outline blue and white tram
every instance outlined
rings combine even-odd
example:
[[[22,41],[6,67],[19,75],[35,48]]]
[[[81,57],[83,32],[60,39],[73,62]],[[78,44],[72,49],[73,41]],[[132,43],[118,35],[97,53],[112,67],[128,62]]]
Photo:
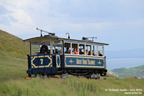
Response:
[[[110,45],[106,43],[94,42],[90,40],[80,40],[65,38],[61,38],[56,36],[50,35],[44,35],[46,36],[37,37],[24,40],[30,42],[30,55],[28,55],[28,68],[27,73],[29,77],[39,74],[50,76],[58,75],[59,76],[63,74],[70,74],[79,76],[83,76],[89,78],[95,78],[98,76],[95,74],[100,74],[101,76],[105,76],[107,72],[106,65],[106,57],[104,53],[104,45]],[[40,54],[41,42],[45,42],[45,45],[47,45],[49,50],[49,54]],[[77,54],[76,54],[72,51],[75,49],[77,50]],[[69,53],[66,53],[66,49],[69,49]],[[82,53],[84,54],[80,54],[80,50]],[[57,50],[58,52],[58,53],[56,52]],[[99,54],[100,52],[101,54],[101,55]],[[89,51],[89,55],[88,53]]]

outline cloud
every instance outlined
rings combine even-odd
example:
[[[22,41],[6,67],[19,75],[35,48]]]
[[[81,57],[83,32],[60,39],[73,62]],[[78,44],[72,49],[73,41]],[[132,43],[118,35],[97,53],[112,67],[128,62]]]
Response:
[[[1,29],[9,32],[21,38],[27,38],[37,36],[39,36],[39,31],[36,31],[35,27],[37,27],[44,30],[56,33],[57,36],[63,37],[67,37],[64,33],[69,32],[71,36],[71,38],[79,39],[83,36],[96,36],[99,38],[95,41],[106,42],[110,44],[109,50],[118,50],[128,48],[136,48],[140,46],[142,44],[136,43],[142,41],[144,28],[144,20],[143,16],[144,18],[143,8],[144,10],[143,2],[142,0],[138,1],[132,1],[126,0],[125,2],[122,0],[115,1],[109,0],[104,1],[92,0],[88,1],[78,0],[0,0],[0,6],[4,7],[0,13],[0,27]],[[134,42],[135,46],[132,46]],[[137,38],[138,39],[133,39],[133,38]]]
[[[3,30],[5,30],[12,33],[12,34],[17,35],[17,36],[22,35],[26,33],[25,31],[32,29],[30,28],[34,26],[35,26],[35,25],[30,15],[25,10],[24,12],[24,7],[27,6],[27,2],[28,0],[19,1],[15,0],[16,1],[12,0],[4,0],[3,2],[2,0],[0,4],[6,8],[4,9],[6,9],[9,11],[2,15],[5,20],[7,20],[8,24],[0,24],[0,28]]]
[[[97,31],[95,30],[107,30],[112,28],[113,24],[114,23],[108,22],[94,23],[75,23],[77,24],[70,22],[66,23],[62,23],[61,25],[57,24],[55,25],[57,26],[52,26],[58,28],[59,31],[60,29],[64,30],[62,29],[71,30],[71,32],[81,32],[87,30],[93,31],[91,30],[95,31],[93,30]]]
[[[34,24],[31,17],[30,16],[30,15],[22,10],[12,10],[15,12],[6,14],[4,15],[8,18],[10,16],[17,20],[18,22],[16,23],[20,24],[29,25],[34,25]],[[13,22],[12,19],[11,22]]]
[[[24,6],[27,6],[28,0],[24,0],[20,1],[20,0],[19,1],[15,0],[7,0],[9,1],[6,0],[2,3],[5,8],[11,12],[9,13],[7,13],[3,16],[6,16],[8,18],[10,16],[19,21],[17,22],[20,24],[24,24],[33,25],[34,24],[30,15],[28,15],[30,14],[24,11]],[[12,20],[9,22],[14,22]]]

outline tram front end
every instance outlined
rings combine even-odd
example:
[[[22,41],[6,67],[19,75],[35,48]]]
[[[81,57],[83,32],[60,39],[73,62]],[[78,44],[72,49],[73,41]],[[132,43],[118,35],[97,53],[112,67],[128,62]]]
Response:
[[[55,75],[57,71],[58,68],[60,68],[60,55],[56,54],[44,54],[46,55],[42,54],[38,54],[40,55],[27,55],[28,59],[28,69],[27,71],[28,77],[31,77],[31,75],[35,75],[36,76],[37,74],[44,75]]]

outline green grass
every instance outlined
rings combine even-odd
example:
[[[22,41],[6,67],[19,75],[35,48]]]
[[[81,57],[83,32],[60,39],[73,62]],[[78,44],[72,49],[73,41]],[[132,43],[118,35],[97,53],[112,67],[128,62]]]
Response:
[[[27,63],[26,58],[22,59],[24,58],[16,58],[5,56],[0,55],[0,65],[1,63],[0,70],[0,74],[1,72],[0,76],[0,80],[3,81],[13,79],[24,78],[28,75],[26,75]]]
[[[55,78],[41,78],[35,77],[37,78],[31,78],[30,80],[26,80],[27,74],[26,72],[27,68],[27,57],[26,55],[29,51],[29,47],[28,43],[25,42],[25,43],[21,41],[21,39],[4,32],[0,31],[0,40],[2,41],[6,40],[1,38],[6,38],[6,36],[8,36],[7,38],[12,38],[12,40],[10,41],[4,42],[3,45],[0,45],[0,96],[125,96],[124,92],[120,91],[109,91],[109,89],[128,89],[126,90],[135,89],[142,89],[143,96],[144,94],[144,80],[142,79],[119,79],[115,76],[109,75],[109,77],[101,77],[101,80],[88,79],[81,77],[79,78],[74,76],[70,76],[70,77],[65,79]],[[13,46],[11,51],[7,47],[9,46]],[[18,46],[23,46],[22,48],[17,49]],[[108,78],[104,81],[103,78]],[[17,46],[15,43],[19,44]],[[107,90],[107,91],[104,90],[108,89]],[[135,95],[133,96],[138,96],[136,95]]]
[[[120,91],[115,92],[113,91],[105,91],[105,89],[129,89],[127,90],[134,89],[143,89],[142,93],[143,92],[144,94],[144,80],[142,79],[116,79],[118,78],[111,75],[108,76],[110,77],[101,77],[101,80],[87,79],[83,77],[77,78],[79,77],[71,76],[70,77],[65,79],[55,78],[38,78],[38,77],[27,80],[25,79],[27,76],[26,72],[27,68],[27,62],[26,58],[19,58],[7,57],[0,55],[0,65],[1,63],[0,71],[1,75],[0,73],[0,96],[97,96],[95,95],[102,96],[123,96],[125,95],[124,92]],[[103,78],[108,78],[105,80],[103,80]]]
[[[0,51],[1,55],[7,56],[11,55],[9,56],[14,56],[19,57],[20,55],[24,55],[23,56],[27,54],[29,54],[29,43],[27,42],[23,42],[23,40],[15,36],[4,31],[0,30]]]

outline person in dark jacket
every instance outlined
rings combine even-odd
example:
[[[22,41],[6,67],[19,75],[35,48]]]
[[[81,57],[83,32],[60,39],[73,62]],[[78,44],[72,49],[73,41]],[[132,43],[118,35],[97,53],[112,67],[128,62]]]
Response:
[[[41,44],[42,46],[40,50],[40,54],[48,54],[48,48],[45,44],[45,42],[42,42]]]
[[[81,51],[83,50],[82,49],[79,49],[79,54],[82,55],[85,53]]]
[[[65,53],[69,53],[70,55],[70,50],[68,46],[67,49]]]
[[[58,49],[55,49],[55,54],[58,54]]]

